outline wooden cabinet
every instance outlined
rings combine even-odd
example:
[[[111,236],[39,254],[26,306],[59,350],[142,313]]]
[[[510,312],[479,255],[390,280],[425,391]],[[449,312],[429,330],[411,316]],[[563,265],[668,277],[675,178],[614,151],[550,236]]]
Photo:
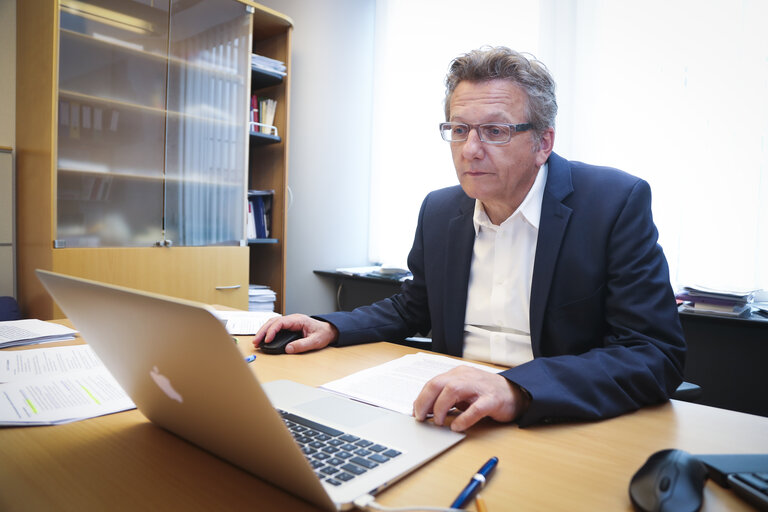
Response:
[[[284,313],[285,303],[286,221],[289,196],[287,183],[289,118],[290,105],[289,96],[291,75],[290,70],[292,23],[290,19],[265,8],[254,13],[253,44],[253,53],[283,62],[286,67],[286,77],[275,79],[254,70],[252,82],[252,93],[261,97],[267,97],[277,102],[274,124],[278,131],[278,138],[251,132],[249,161],[248,190],[274,190],[269,236],[267,240],[249,240],[250,284],[266,285],[276,292],[275,311]]]
[[[245,237],[245,210],[249,163],[248,114],[251,42],[288,33],[291,24],[278,14],[252,3],[233,0],[206,0],[188,2],[121,0],[51,1],[27,0],[17,3],[17,259],[19,299],[25,315],[45,319],[62,315],[35,277],[34,269],[41,268],[205,302],[246,308],[250,266],[255,259]],[[285,161],[277,157],[265,173],[275,173],[276,204],[285,190]],[[284,257],[266,270],[265,284],[284,281]],[[282,244],[277,244],[284,252],[284,220],[276,223]]]

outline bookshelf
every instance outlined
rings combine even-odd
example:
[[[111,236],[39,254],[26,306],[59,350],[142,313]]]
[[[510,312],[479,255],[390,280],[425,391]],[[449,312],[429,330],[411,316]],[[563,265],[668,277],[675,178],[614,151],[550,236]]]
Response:
[[[253,67],[251,73],[251,94],[270,98],[278,102],[273,125],[279,130],[277,135],[251,130],[249,137],[248,189],[252,191],[273,191],[269,237],[258,239],[249,238],[249,279],[251,284],[266,285],[276,293],[275,311],[285,313],[286,214],[288,203],[288,190],[287,183],[290,100],[289,102],[292,20],[267,8],[254,13],[252,53],[283,62],[286,67],[286,76]]]
[[[45,319],[63,316],[37,280],[33,270],[40,268],[204,302],[246,308],[249,282],[268,284],[282,296],[284,288],[285,188],[288,80],[260,85],[283,104],[274,124],[285,127],[282,138],[263,149],[249,134],[247,113],[252,79],[250,56],[253,48],[285,61],[290,53],[290,21],[279,13],[246,0],[203,0],[192,2],[117,0],[26,0],[17,4],[16,140],[18,297],[25,315]],[[247,189],[255,187],[275,189],[275,241],[267,251],[247,242],[245,233]]]

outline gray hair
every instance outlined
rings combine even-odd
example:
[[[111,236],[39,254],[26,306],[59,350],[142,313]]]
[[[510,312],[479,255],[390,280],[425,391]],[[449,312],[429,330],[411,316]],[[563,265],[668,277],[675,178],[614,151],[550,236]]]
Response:
[[[457,85],[462,81],[482,82],[497,79],[509,80],[522,88],[528,97],[526,108],[527,122],[531,123],[535,132],[540,134],[549,127],[554,127],[557,110],[554,81],[545,65],[530,55],[523,54],[502,46],[498,47],[485,46],[455,58],[451,63],[445,80],[446,86],[445,108],[446,120],[450,120],[450,101]]]

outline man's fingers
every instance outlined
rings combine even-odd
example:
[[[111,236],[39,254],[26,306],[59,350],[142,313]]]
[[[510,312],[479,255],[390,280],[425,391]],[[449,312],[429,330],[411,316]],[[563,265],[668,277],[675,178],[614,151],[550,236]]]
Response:
[[[450,426],[451,430],[458,432],[463,432],[475,424],[488,415],[487,409],[485,406],[485,401],[483,397],[481,397],[460,414],[453,419]]]
[[[272,340],[277,332],[282,328],[279,327],[282,317],[270,319],[262,325],[255,335],[253,342],[254,346],[257,347],[262,343],[267,342]],[[279,325],[275,328],[273,328],[274,323]]]
[[[432,411],[435,401],[442,390],[443,385],[441,379],[442,375],[432,378],[424,386],[414,402],[414,417],[419,421],[424,421]]]
[[[454,406],[473,399],[471,395],[471,387],[467,385],[467,370],[470,370],[470,382],[472,369],[465,366],[458,366],[429,380],[425,385],[414,403],[414,415],[418,420],[423,421],[429,413],[434,414],[435,423],[442,425],[448,413]]]
[[[487,416],[502,422],[513,421],[525,406],[521,398],[515,395],[516,387],[509,383],[504,377],[465,366],[459,366],[428,381],[414,403],[414,417],[422,422],[432,412],[435,425],[442,425],[453,408],[466,409],[451,422],[451,430],[462,432]]]
[[[464,388],[456,385],[454,381],[448,380],[443,386],[433,405],[433,418],[436,425],[443,425],[448,414],[455,406],[463,402],[468,398],[464,393]]]
[[[327,345],[327,343],[323,344],[321,339],[320,341],[317,336],[312,335],[296,340],[286,345],[286,353],[291,354],[300,353],[323,348]]]
[[[305,315],[294,314],[278,318],[265,326],[262,339],[257,335],[253,342],[256,347],[261,343],[267,343],[273,340],[276,334],[281,330],[288,330],[301,333],[300,338],[286,345],[285,353],[296,354],[325,348],[337,338],[338,333],[332,324],[314,319]]]
[[[298,331],[304,334],[308,325],[308,317],[298,314],[278,317],[270,319],[262,326],[256,334],[253,341],[253,345],[257,347],[262,343],[267,343],[273,340],[276,334],[281,330],[285,330]]]

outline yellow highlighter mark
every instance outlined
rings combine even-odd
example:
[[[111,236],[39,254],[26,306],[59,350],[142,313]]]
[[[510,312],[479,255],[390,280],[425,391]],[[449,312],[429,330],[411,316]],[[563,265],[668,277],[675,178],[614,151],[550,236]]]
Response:
[[[30,399],[27,398],[26,401],[28,405],[32,410],[32,411],[34,414],[38,414],[38,412],[37,410],[33,404]]]
[[[91,398],[95,403],[100,405],[100,403],[98,399],[84,386],[82,384],[81,387]]]

